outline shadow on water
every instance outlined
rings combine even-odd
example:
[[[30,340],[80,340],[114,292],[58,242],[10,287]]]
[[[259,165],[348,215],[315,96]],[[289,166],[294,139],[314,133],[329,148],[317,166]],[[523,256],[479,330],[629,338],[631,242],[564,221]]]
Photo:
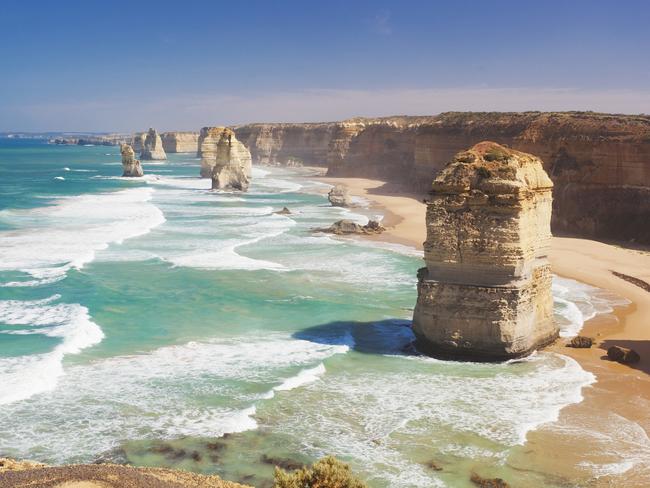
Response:
[[[386,319],[372,322],[348,321],[337,321],[308,328],[293,334],[294,338],[327,345],[346,345],[358,352],[369,354],[393,354],[420,355],[413,345],[415,337],[411,329],[411,320]]]

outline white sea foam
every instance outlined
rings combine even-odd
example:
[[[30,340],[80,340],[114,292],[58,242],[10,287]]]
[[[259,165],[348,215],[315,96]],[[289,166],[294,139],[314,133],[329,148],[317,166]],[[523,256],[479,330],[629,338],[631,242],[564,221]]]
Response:
[[[121,244],[124,240],[145,234],[165,220],[163,213],[154,205],[150,203],[154,188],[136,188],[110,193],[82,195],[58,199],[53,206],[27,210],[12,210],[2,212],[1,218],[19,229],[4,232],[0,244],[0,271],[17,270],[28,273],[43,283],[50,283],[64,276],[71,267],[79,268],[93,260],[96,251],[104,249],[111,243]],[[12,283],[3,283],[6,287]]]
[[[79,304],[52,303],[60,299],[60,295],[54,295],[46,299],[29,301],[9,300],[0,301],[0,322],[12,326],[33,327],[8,331],[17,334],[29,334],[38,333],[51,337],[59,338],[60,342],[52,351],[36,355],[0,358],[0,405],[24,400],[32,396],[55,388],[58,380],[63,374],[62,359],[67,354],[74,354],[101,341],[104,336],[99,326],[90,319],[87,309]]]
[[[599,314],[611,313],[615,307],[627,305],[629,301],[610,292],[569,279],[554,276],[552,285],[555,304],[555,315],[560,328],[560,337],[573,337],[579,333],[585,322]]]
[[[53,178],[56,180],[63,181],[65,180],[65,178],[60,176],[57,176]]]
[[[88,460],[97,454],[112,448],[122,439],[171,438],[182,436],[213,437],[256,428],[255,412],[257,403],[264,401],[265,395],[255,391],[273,389],[273,384],[297,387],[322,372],[322,361],[336,354],[345,353],[349,348],[344,345],[328,345],[290,338],[283,334],[265,333],[263,337],[241,337],[163,347],[150,353],[101,359],[88,364],[67,366],[55,390],[21,402],[0,406],[0,450],[28,456],[34,446],[39,446],[39,456],[58,461],[75,459]],[[295,374],[296,367],[305,372]]]
[[[366,475],[394,487],[439,486],[439,480],[410,457],[403,447],[421,444],[431,446],[443,454],[453,452],[459,435],[466,446],[478,449],[484,444],[492,447],[488,452],[497,458],[511,446],[524,443],[527,432],[542,424],[555,420],[561,408],[582,399],[581,390],[595,379],[570,358],[551,354],[540,354],[529,362],[521,364],[473,365],[446,362],[432,363],[428,368],[415,370],[404,366],[399,358],[393,358],[393,365],[376,372],[371,368],[325,375],[320,381],[308,384],[286,396],[278,397],[272,411],[282,419],[273,425],[280,431],[289,434],[315,453],[333,452],[352,459],[366,471]],[[307,410],[303,405],[318,405]]]
[[[313,368],[303,370],[297,375],[286,380],[280,385],[274,388],[275,391],[288,391],[313,382],[326,372],[325,366],[322,363]]]

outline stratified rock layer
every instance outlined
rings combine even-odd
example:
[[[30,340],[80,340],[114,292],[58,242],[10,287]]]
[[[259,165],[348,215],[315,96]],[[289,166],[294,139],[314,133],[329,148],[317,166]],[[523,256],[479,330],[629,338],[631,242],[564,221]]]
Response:
[[[252,158],[255,164],[297,166],[303,165],[320,166],[327,166],[330,143],[337,125],[330,123],[298,124],[282,123],[284,124],[251,124],[233,128],[237,137],[250,150]]]
[[[247,191],[252,175],[251,155],[244,145],[238,141],[231,129],[223,127],[211,127],[201,129],[201,177],[212,177],[212,189]]]
[[[196,153],[198,150],[198,143],[199,133],[195,132],[165,132],[161,134],[162,145],[165,153]]]
[[[128,144],[122,144],[120,148],[121,152],[123,171],[123,177],[142,177],[144,174],[142,167],[139,160],[135,159],[135,154],[133,148]]]
[[[150,128],[146,135],[143,148],[139,157],[143,160],[167,160],[160,136],[154,128]]]
[[[554,322],[550,264],[547,258],[550,245],[550,225],[552,206],[552,183],[538,158],[489,142],[483,142],[456,156],[434,181],[430,199],[427,205],[427,239],[424,246],[426,266],[419,271],[418,299],[414,314],[413,327],[419,349],[433,355],[482,360],[501,360],[524,355],[554,340],[559,332]]]

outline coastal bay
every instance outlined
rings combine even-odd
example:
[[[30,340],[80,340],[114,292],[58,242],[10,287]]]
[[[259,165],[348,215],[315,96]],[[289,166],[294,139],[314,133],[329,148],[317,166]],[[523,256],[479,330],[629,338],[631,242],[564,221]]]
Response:
[[[550,261],[555,274],[608,292],[622,300],[607,313],[588,316],[579,334],[595,338],[596,345],[588,350],[565,347],[566,339],[560,339],[547,349],[573,358],[586,370],[594,374],[597,382],[584,390],[584,401],[562,409],[556,422],[529,433],[525,446],[526,456],[515,455],[510,462],[524,470],[542,465],[559,476],[580,477],[580,465],[601,466],[600,476],[592,481],[592,486],[610,486],[619,484],[632,487],[646,487],[650,479],[643,462],[639,465],[637,461],[644,459],[650,454],[646,433],[650,430],[650,416],[646,407],[650,402],[650,380],[647,374],[650,368],[650,292],[638,282],[650,282],[650,252],[644,248],[630,248],[584,239],[557,236],[552,238]],[[319,180],[331,185],[344,184],[352,195],[365,199],[369,215],[383,214],[382,224],[387,228],[384,234],[362,238],[394,243],[421,249],[426,236],[424,195],[405,191],[401,186],[374,179],[335,177],[320,177]],[[632,367],[606,360],[607,348],[612,345],[630,346],[640,353],[641,361]]]

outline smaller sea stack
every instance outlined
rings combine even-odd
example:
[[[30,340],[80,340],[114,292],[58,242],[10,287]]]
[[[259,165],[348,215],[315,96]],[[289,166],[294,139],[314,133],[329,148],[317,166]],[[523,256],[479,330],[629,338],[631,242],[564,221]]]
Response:
[[[139,160],[135,159],[135,153],[131,145],[127,144],[121,144],[120,148],[121,152],[123,171],[122,177],[142,177],[144,174],[142,167]]]
[[[160,136],[155,129],[151,128],[148,131],[144,140],[144,145],[140,155],[141,160],[167,160],[166,154],[163,148],[162,141]]]
[[[211,127],[202,129],[201,133],[202,137],[200,150],[201,154],[201,176],[212,178],[212,189],[247,191],[252,175],[251,155],[247,148],[235,137],[235,133],[231,129],[224,127]]]
[[[490,142],[482,142],[459,154],[441,171],[434,181],[426,215],[427,239],[424,245],[426,266],[418,271],[418,301],[414,312],[413,327],[419,349],[434,356],[487,361],[496,361],[523,356],[555,340],[559,331],[554,322],[550,264],[547,257],[550,246],[550,225],[552,206],[552,183],[537,157]]]

